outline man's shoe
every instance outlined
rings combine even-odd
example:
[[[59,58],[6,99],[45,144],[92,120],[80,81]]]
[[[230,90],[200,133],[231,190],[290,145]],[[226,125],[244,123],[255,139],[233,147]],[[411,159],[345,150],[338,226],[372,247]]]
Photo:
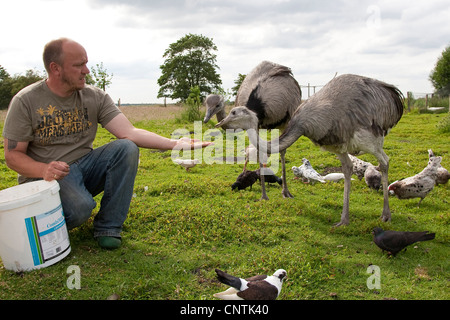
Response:
[[[121,245],[121,239],[119,238],[108,236],[101,236],[97,238],[97,241],[100,247],[111,250],[119,248]]]

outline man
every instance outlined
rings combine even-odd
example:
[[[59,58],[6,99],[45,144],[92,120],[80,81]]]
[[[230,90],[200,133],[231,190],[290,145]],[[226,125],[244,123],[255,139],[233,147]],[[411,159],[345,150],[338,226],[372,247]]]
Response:
[[[48,79],[40,81],[21,90],[11,101],[3,129],[5,158],[7,166],[19,174],[19,183],[42,179],[49,181],[58,180],[60,187],[60,196],[67,225],[69,229],[79,226],[89,218],[96,205],[93,197],[104,191],[99,211],[94,220],[94,236],[102,248],[117,249],[121,244],[120,232],[127,215],[132,196],[134,183],[138,165],[139,147],[166,150],[199,148],[207,146],[211,142],[200,142],[188,139],[172,140],[142,129],[135,128],[125,116],[115,105],[110,96],[99,89],[91,86],[86,86],[85,78],[89,71],[87,67],[88,59],[85,49],[75,41],[65,38],[49,42],[44,48],[43,61],[48,74]],[[98,123],[119,139],[93,150],[92,147],[96,133]]]

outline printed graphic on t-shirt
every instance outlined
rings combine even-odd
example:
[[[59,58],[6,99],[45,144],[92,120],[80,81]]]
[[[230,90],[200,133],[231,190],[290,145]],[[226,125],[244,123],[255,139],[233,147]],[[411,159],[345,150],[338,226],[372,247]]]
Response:
[[[38,120],[38,125],[35,131],[35,135],[36,139],[40,144],[45,145],[63,141],[68,142],[74,142],[84,135],[92,126],[92,122],[89,120],[87,108],[77,108],[61,110],[55,106],[50,105],[45,109],[41,107],[37,111],[39,119]]]

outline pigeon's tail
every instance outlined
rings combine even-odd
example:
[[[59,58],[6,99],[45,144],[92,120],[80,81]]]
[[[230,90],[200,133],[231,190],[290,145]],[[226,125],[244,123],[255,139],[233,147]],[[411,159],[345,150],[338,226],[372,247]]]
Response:
[[[238,290],[241,290],[241,286],[242,284],[240,279],[231,275],[228,274],[218,269],[215,269],[215,271],[217,275],[218,280],[222,283],[230,286]]]
[[[282,178],[281,177],[277,177],[276,182],[277,180],[277,182],[281,187],[282,183]]]
[[[417,241],[424,241],[431,240],[435,239],[435,233],[428,233],[428,231],[427,231],[420,237],[419,237]]]

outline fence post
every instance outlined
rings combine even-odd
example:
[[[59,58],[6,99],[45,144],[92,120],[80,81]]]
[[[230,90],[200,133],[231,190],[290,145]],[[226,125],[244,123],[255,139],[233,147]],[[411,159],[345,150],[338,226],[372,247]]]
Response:
[[[411,100],[412,92],[407,92],[407,111],[410,112],[411,110],[410,108],[411,104]]]

